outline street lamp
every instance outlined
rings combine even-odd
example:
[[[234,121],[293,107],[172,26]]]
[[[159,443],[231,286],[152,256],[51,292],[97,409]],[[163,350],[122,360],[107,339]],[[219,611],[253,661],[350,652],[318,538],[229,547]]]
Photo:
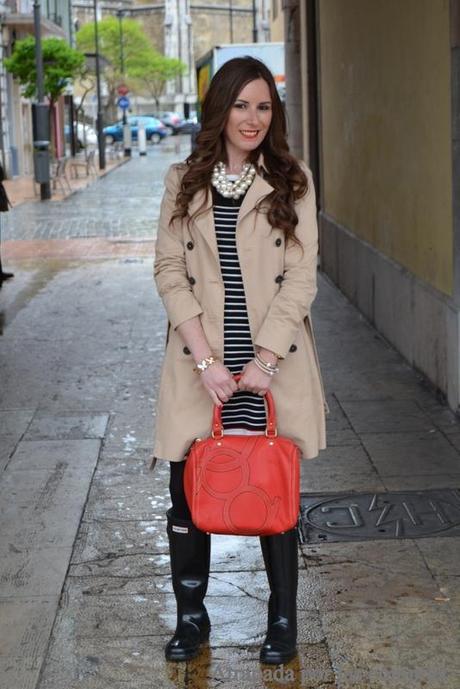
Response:
[[[36,0],[33,5],[34,13],[35,46],[37,101],[33,107],[34,159],[34,173],[36,181],[40,184],[40,196],[41,200],[47,200],[51,198],[49,159],[50,127],[49,124],[49,107],[44,101],[44,84],[43,63],[41,39],[40,3]]]
[[[233,0],[229,0],[229,9],[230,29],[230,43],[234,43],[233,24]]]
[[[125,75],[125,61],[123,53],[123,10],[117,10],[117,15],[120,28],[120,73],[123,79]],[[123,108],[123,124],[126,124],[127,120],[126,119],[126,110],[127,109]]]
[[[97,7],[97,0],[94,0],[93,6],[94,10],[95,38],[95,64],[97,92],[97,112],[96,125],[98,141],[99,163],[99,169],[104,170],[106,166],[105,153],[105,141],[103,129],[102,103],[101,92],[100,68],[99,53],[98,28]]]
[[[124,154],[125,157],[131,157],[131,130],[128,124],[126,112],[127,107],[122,107],[123,140]],[[120,9],[116,12],[119,22],[120,50],[120,71],[122,79],[124,80],[125,67],[124,64],[124,52],[123,29],[123,21],[124,11]],[[126,93],[124,93],[124,97],[126,98]]]
[[[124,75],[124,56],[123,47],[124,49],[123,42],[123,14],[124,14],[122,10],[118,10],[117,15],[119,22],[120,47],[120,72],[123,79]],[[127,124],[126,112],[123,108],[123,125]]]

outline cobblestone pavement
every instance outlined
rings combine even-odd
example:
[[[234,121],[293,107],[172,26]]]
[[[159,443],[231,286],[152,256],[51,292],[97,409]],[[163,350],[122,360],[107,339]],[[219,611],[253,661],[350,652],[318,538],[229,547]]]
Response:
[[[148,468],[152,447],[152,425],[166,325],[165,316],[152,281],[152,256],[137,253],[137,243],[129,244],[125,254],[103,258],[71,251],[72,259],[42,256],[10,260],[16,277],[0,290],[0,689],[255,689],[280,687],[322,689],[459,689],[460,537],[379,540],[303,545],[299,548],[299,658],[277,669],[259,665],[258,652],[265,631],[268,591],[258,539],[213,537],[211,574],[207,603],[212,623],[210,642],[198,659],[185,664],[167,664],[162,650],[174,627],[175,617],[165,530],[165,511],[169,505],[167,468],[160,461],[152,474]],[[327,422],[328,448],[314,460],[302,464],[302,490],[311,493],[397,490],[460,486],[460,424],[453,414],[438,402],[427,386],[321,273],[313,317],[330,412]],[[39,221],[51,242],[67,233],[72,247],[84,240],[78,231],[108,232],[107,212],[124,240],[131,231],[155,233],[162,174],[175,155],[154,151],[144,160],[135,159],[87,190],[60,204],[55,215],[39,204],[26,236],[35,241]],[[73,225],[65,221],[66,208],[70,208]]]
[[[153,145],[148,148],[148,157],[135,156],[129,162],[129,168],[123,165],[93,183],[90,187],[76,192],[62,201],[36,202],[26,202],[14,208],[8,215],[2,238],[6,240],[17,239],[52,239],[120,236],[127,237],[152,237],[152,226],[158,214],[161,197],[163,175],[169,164],[178,157],[172,149]],[[189,137],[181,137],[182,150],[186,150],[189,145]]]

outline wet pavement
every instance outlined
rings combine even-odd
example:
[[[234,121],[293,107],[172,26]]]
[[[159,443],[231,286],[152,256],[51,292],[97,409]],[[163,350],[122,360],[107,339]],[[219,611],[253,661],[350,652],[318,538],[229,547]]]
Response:
[[[186,664],[165,663],[162,649],[175,627],[175,606],[169,573],[165,512],[169,506],[167,467],[160,462],[150,473],[154,410],[166,325],[165,316],[152,279],[153,245],[164,171],[178,154],[150,149],[148,157],[133,160],[65,201],[19,207],[11,213],[5,264],[17,275],[0,290],[1,323],[0,352],[0,688],[11,689],[258,689],[262,687],[304,687],[319,689],[459,689],[460,581],[460,536],[321,543],[299,547],[299,657],[284,667],[260,666],[257,655],[265,632],[268,591],[258,539],[213,536],[211,574],[207,602],[212,624],[210,641],[200,657]],[[311,494],[460,487],[460,423],[417,375],[322,274],[312,314],[329,406],[327,450],[302,466],[302,490]]]
[[[27,202],[18,205],[8,215],[7,222],[2,234],[2,240],[83,238],[98,237],[152,237],[152,228],[158,215],[163,185],[162,178],[170,162],[178,157],[172,152],[173,147],[166,145],[162,147],[150,146],[148,157],[134,157],[127,168],[124,163],[105,176],[100,178],[88,187],[77,191],[61,201]],[[187,142],[183,136],[184,150]]]

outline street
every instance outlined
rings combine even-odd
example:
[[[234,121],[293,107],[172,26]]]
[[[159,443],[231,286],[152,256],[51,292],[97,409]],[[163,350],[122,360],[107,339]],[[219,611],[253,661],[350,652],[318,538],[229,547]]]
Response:
[[[460,682],[460,535],[425,533],[423,537],[354,539],[299,545],[299,656],[283,668],[260,666],[257,653],[265,634],[268,588],[258,538],[213,536],[210,586],[206,600],[212,626],[209,647],[196,659],[185,664],[166,664],[162,650],[175,627],[175,602],[170,579],[165,513],[169,506],[168,465],[159,461],[153,472],[149,470],[153,444],[153,417],[167,321],[152,278],[154,242],[165,173],[170,163],[186,157],[190,148],[185,136],[179,149],[150,145],[146,158],[137,156],[64,201],[22,204],[11,211],[2,236],[4,267],[16,275],[0,289],[0,515],[0,689],[255,689],[279,686],[319,689],[458,689]],[[330,413],[327,418],[327,449],[302,465],[302,492],[313,495],[460,488],[460,422],[418,375],[321,272],[312,315]]]

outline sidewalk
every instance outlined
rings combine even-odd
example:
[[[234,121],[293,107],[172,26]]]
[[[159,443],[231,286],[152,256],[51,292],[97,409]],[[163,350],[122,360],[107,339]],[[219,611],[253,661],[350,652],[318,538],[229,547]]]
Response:
[[[113,169],[126,162],[126,159],[120,157],[113,159],[106,159],[106,170],[100,170],[96,159],[96,163],[95,168],[97,175],[92,174],[88,176],[79,171],[79,177],[68,178],[71,189],[63,188],[59,185],[51,186],[51,197],[50,201],[61,201],[69,196],[76,191],[84,189],[94,182],[98,177],[102,177],[111,172]],[[14,207],[26,202],[40,202],[40,186],[34,182],[34,175],[26,175],[10,180],[5,180],[4,185],[11,203]]]
[[[70,176],[70,170],[68,177],[71,189],[67,190],[66,184],[63,189],[59,184],[52,184],[51,191],[52,196],[50,201],[61,201],[71,196],[74,192],[84,190],[99,178],[103,177],[130,160],[124,157],[122,152],[111,153],[107,148],[106,153],[106,166],[104,170],[99,170],[97,150],[94,165],[91,169],[96,171],[96,175],[92,174],[88,175],[79,168],[77,172],[78,176]],[[26,175],[10,180],[5,180],[4,184],[9,198],[14,207],[27,202],[40,202],[40,186],[34,182],[34,175]],[[191,138],[187,135],[170,138],[162,142],[159,148],[165,153],[172,152],[178,153]],[[85,159],[80,155],[70,159],[81,163]],[[132,156],[137,157],[139,153],[135,144],[132,151]]]
[[[153,473],[148,468],[152,450],[152,423],[166,328],[165,315],[152,279],[153,243],[164,172],[177,154],[155,150],[145,159],[136,158],[91,187],[62,202],[53,203],[46,218],[14,209],[12,227],[21,219],[24,239],[8,238],[7,266],[16,276],[0,289],[0,518],[0,689],[255,689],[279,687],[326,689],[459,689],[460,590],[460,536],[306,543],[299,547],[299,657],[284,667],[260,666],[257,655],[265,632],[268,591],[258,538],[212,537],[212,562],[207,604],[212,623],[210,643],[199,658],[186,664],[166,664],[162,651],[175,626],[175,608],[169,571],[165,516],[168,505],[168,467],[159,461]],[[313,321],[330,412],[327,418],[328,446],[317,458],[302,464],[302,491],[311,494],[460,487],[460,421],[432,395],[430,389],[327,279],[320,273],[318,296],[313,307]],[[107,223],[107,198],[119,199],[113,220]],[[89,252],[90,242],[104,249]]]

